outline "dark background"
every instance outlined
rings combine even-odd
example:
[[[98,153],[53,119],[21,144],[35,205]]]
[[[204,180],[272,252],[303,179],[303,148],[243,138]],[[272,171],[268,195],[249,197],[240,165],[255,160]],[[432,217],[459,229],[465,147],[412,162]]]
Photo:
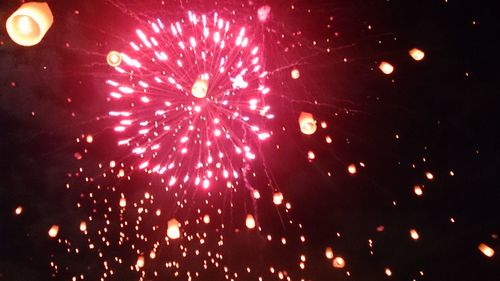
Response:
[[[499,89],[498,46],[499,27],[492,8],[484,1],[378,1],[270,1],[273,17],[270,26],[277,27],[267,31],[268,69],[287,68],[271,77],[275,114],[273,144],[280,144],[279,151],[271,145],[263,148],[276,180],[294,207],[293,218],[304,223],[309,243],[307,247],[309,278],[316,280],[414,280],[500,280],[500,265],[497,255],[488,259],[476,247],[483,241],[498,252],[500,193],[498,179],[499,159],[497,113]],[[107,1],[49,1],[55,17],[54,24],[40,45],[25,49],[11,42],[3,26],[0,38],[0,280],[70,280],[54,274],[49,265],[55,255],[61,260],[61,246],[48,238],[47,231],[52,224],[78,224],[82,213],[74,208],[74,195],[65,191],[66,174],[78,166],[74,158],[75,138],[87,132],[108,137],[107,123],[94,119],[105,114],[103,81],[109,69],[103,62],[107,51],[121,46],[132,28],[128,24],[146,14],[161,15],[159,1],[123,1],[123,11]],[[330,126],[313,137],[305,137],[296,132],[296,117],[301,110],[311,111]],[[181,2],[171,3],[166,15],[185,14],[180,8],[194,8],[208,12],[219,9],[238,9],[239,3],[206,1],[202,3]],[[351,278],[342,270],[334,270],[323,255],[325,246],[331,246],[346,259]],[[0,18],[3,23],[18,5],[18,1],[1,1]],[[376,67],[381,60],[387,60],[397,67],[393,75],[385,77]],[[415,46],[427,52],[424,62],[414,62],[406,53]],[[90,162],[113,153],[116,148],[96,148]],[[355,177],[346,173],[347,164],[365,162]],[[288,77],[292,65],[299,65],[302,77],[296,81]],[[95,261],[77,259],[68,255],[68,264],[93,265]],[[424,184],[424,195],[418,198],[412,191],[415,184]],[[419,229],[420,239],[413,242],[408,235],[411,228]],[[305,154],[314,149],[318,158],[308,164]],[[288,36],[274,44],[283,30],[288,35],[301,30],[299,36]],[[327,133],[335,139],[329,147],[322,140]],[[307,47],[283,51],[300,41]],[[254,11],[260,4],[242,6],[245,12]],[[21,217],[13,214],[17,205],[25,208]],[[430,182],[423,176],[429,170],[436,176]],[[383,274],[386,267],[392,270],[392,278]],[[93,280],[94,271],[89,270],[86,280]],[[69,238],[79,234],[61,231]],[[374,247],[369,247],[368,239],[373,239]]]

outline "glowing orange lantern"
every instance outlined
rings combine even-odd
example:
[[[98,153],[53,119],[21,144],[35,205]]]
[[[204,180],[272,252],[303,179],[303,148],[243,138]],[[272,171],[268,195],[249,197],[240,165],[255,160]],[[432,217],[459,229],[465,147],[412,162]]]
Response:
[[[80,231],[85,232],[87,230],[87,226],[85,221],[81,221],[80,226]]]
[[[254,215],[248,214],[246,218],[246,222],[245,223],[247,228],[250,229],[254,229],[256,225],[256,224],[255,220],[253,216]]]
[[[388,75],[393,73],[394,69],[394,67],[389,63],[384,61],[379,64],[379,68],[384,74]]]
[[[6,29],[11,39],[16,43],[23,46],[32,46],[38,44],[42,39],[53,23],[53,16],[51,10],[46,2],[29,2],[21,5],[6,21]]]
[[[332,249],[331,247],[327,247],[325,251],[325,255],[327,259],[332,259],[334,258],[334,254]]]
[[[420,61],[424,59],[425,55],[425,53],[421,50],[417,48],[414,48],[409,51],[410,56],[416,61]]]
[[[344,268],[345,266],[345,260],[341,257],[337,257],[333,259],[332,264],[334,268]]]
[[[106,60],[109,66],[116,67],[120,65],[122,61],[122,58],[121,54],[116,51],[110,51],[107,55]]]
[[[317,129],[316,121],[314,119],[313,115],[310,113],[305,112],[301,112],[299,116],[299,121],[300,129],[303,134],[310,135],[314,134]]]
[[[53,238],[57,237],[59,229],[59,226],[58,225],[54,225],[49,229],[48,233],[49,237]]]
[[[411,229],[410,232],[411,237],[413,240],[417,240],[419,239],[419,235],[417,231],[415,229]]]
[[[171,239],[176,239],[180,238],[180,234],[179,223],[175,218],[172,218],[172,219],[168,221],[167,236]]]
[[[294,79],[296,79],[300,78],[300,71],[298,69],[294,68],[291,72],[291,77]]]
[[[483,243],[480,243],[478,247],[478,248],[485,256],[490,257],[490,258],[494,256],[495,252],[494,250],[487,245]]]
[[[199,78],[194,83],[192,89],[192,95],[197,98],[203,98],[207,95],[208,87],[208,80]]]
[[[281,205],[283,201],[284,198],[282,193],[280,192],[275,192],[273,195],[273,203],[276,205]]]

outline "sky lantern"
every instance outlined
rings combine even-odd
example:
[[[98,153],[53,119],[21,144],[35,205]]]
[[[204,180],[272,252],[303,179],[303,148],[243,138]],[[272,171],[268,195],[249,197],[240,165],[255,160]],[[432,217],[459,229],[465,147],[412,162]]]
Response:
[[[350,164],[347,169],[349,173],[349,174],[353,175],[356,174],[357,170],[357,168],[355,164]]]
[[[197,98],[203,98],[207,95],[208,87],[208,80],[206,79],[198,78],[194,83],[192,89],[192,95]]]
[[[409,51],[409,55],[416,61],[420,61],[424,59],[425,55],[425,53],[421,50],[417,48],[414,48]]]
[[[310,113],[305,112],[301,112],[299,116],[299,121],[300,129],[303,134],[310,135],[314,134],[317,129],[316,121],[314,119],[313,115]]]
[[[107,55],[106,60],[109,66],[110,65],[112,67],[116,67],[120,65],[122,61],[122,57],[120,53],[116,51],[110,51]]]
[[[59,226],[57,225],[52,225],[48,232],[49,237],[53,238],[57,237],[59,229]]]
[[[265,6],[262,6],[258,9],[257,13],[259,21],[263,23],[264,22],[265,22],[269,19],[271,10],[271,7],[268,5],[263,5]]]
[[[419,185],[415,185],[414,188],[414,193],[418,196],[424,195],[423,194],[423,190],[421,186]]]
[[[281,205],[284,197],[283,198],[283,194],[280,192],[275,192],[273,195],[273,203],[276,205]]]
[[[292,79],[296,79],[300,78],[300,72],[297,68],[293,68],[295,69],[292,69],[291,74]]]
[[[15,210],[14,212],[17,216],[18,215],[22,214],[23,210],[23,207],[22,206],[18,206]]]
[[[478,248],[485,256],[490,257],[490,258],[494,256],[495,252],[492,248],[487,245],[483,243],[480,243],[478,247]]]
[[[81,221],[79,229],[81,230],[79,231],[85,232],[87,229],[87,225],[85,221]]]
[[[394,65],[393,67],[390,63],[383,61],[379,64],[379,69],[385,74],[387,75],[392,74],[394,70]]]
[[[53,16],[51,10],[46,2],[29,2],[21,5],[6,21],[6,29],[11,39],[16,43],[23,46],[34,46],[40,42],[53,23]]]
[[[205,224],[209,224],[210,222],[210,217],[207,213],[205,216],[204,214],[203,221]]]
[[[332,260],[332,264],[334,268],[344,268],[345,266],[345,260],[341,257],[337,256],[339,257],[337,257]]]
[[[254,218],[252,214],[248,214],[246,218],[246,219],[245,223],[247,228],[250,229],[254,229],[256,225],[255,219]]]
[[[172,219],[168,221],[167,236],[171,239],[176,239],[180,238],[180,234],[179,223],[175,218],[172,218]]]
[[[417,231],[415,229],[411,229],[410,231],[410,235],[413,240],[417,240],[419,239],[419,235]]]
[[[332,259],[334,258],[334,254],[332,249],[331,247],[327,247],[325,250],[325,255],[327,259]]]
[[[136,264],[137,267],[140,268],[144,267],[145,263],[145,260],[143,255],[142,255],[138,257]]]

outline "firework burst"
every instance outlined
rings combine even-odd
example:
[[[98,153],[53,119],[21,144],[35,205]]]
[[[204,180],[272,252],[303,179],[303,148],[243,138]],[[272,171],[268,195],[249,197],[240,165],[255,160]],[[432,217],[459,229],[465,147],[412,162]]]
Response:
[[[208,188],[213,180],[223,179],[229,182],[240,177],[242,166],[256,157],[255,145],[271,136],[262,128],[266,119],[274,118],[263,98],[271,91],[264,83],[267,75],[258,41],[251,35],[248,27],[236,25],[222,18],[216,13],[209,15],[199,15],[189,12],[186,20],[164,24],[160,19],[150,23],[150,30],[136,29],[137,41],[130,42],[131,51],[120,53],[123,62],[115,68],[118,73],[106,82],[111,87],[110,98],[115,102],[112,107],[117,108],[108,114],[116,119],[118,124],[113,128],[120,136],[119,145],[129,147],[131,153],[139,157],[135,167],[148,172],[168,175],[170,186],[183,182]]]

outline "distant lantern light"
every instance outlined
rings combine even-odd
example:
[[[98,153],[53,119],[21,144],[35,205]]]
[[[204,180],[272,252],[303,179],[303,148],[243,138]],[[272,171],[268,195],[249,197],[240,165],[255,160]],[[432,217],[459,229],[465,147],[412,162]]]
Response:
[[[415,229],[411,229],[410,231],[410,235],[413,240],[418,240],[419,238],[419,234]]]
[[[33,46],[39,43],[53,24],[53,15],[47,3],[45,2],[29,2],[21,5],[6,21],[6,29],[11,39],[16,43],[23,46]]]
[[[120,198],[119,205],[119,206],[123,208],[126,207],[126,203],[127,205],[126,200],[125,198]]]
[[[167,236],[171,239],[176,239],[180,238],[180,234],[179,223],[175,218],[172,218],[172,219],[168,221]]]
[[[307,135],[311,135],[315,133],[317,129],[316,120],[314,120],[314,116],[310,113],[305,112],[301,112],[299,116],[299,121],[300,129],[302,133]]]
[[[327,259],[332,259],[334,258],[334,254],[332,249],[331,247],[327,247],[325,250],[325,255]]]
[[[121,64],[122,60],[122,57],[120,53],[116,51],[110,51],[107,55],[106,59],[109,66],[110,65],[112,67],[117,67]]]
[[[419,185],[415,185],[414,188],[414,193],[418,196],[424,195],[423,194],[423,190],[421,186]]]
[[[387,268],[385,268],[385,274],[390,277],[391,275],[392,277],[392,273],[391,269]]]
[[[192,87],[192,95],[197,98],[203,98],[207,95],[208,87],[208,80],[204,79],[198,78],[194,83]]]
[[[384,74],[388,75],[393,73],[394,71],[394,66],[393,66],[389,63],[384,61],[379,64],[379,68]]]
[[[144,267],[145,263],[144,255],[143,257],[142,255],[138,257],[136,264],[137,267],[140,268]]]
[[[59,229],[59,226],[57,225],[52,225],[48,232],[49,237],[53,238],[57,237]]]
[[[254,219],[253,215],[249,214],[248,214],[246,218],[246,219],[245,223],[247,228],[250,229],[254,229],[256,225],[255,219]]]
[[[205,216],[204,214],[203,221],[205,224],[209,224],[210,222],[210,217],[207,213]]]
[[[355,164],[350,164],[347,169],[349,173],[349,174],[353,175],[356,174],[357,170],[357,168]]]
[[[85,232],[87,229],[87,225],[85,221],[81,221],[79,229],[81,230],[79,231]]]
[[[345,260],[341,257],[337,257],[332,260],[332,264],[334,268],[344,268],[345,266]]]
[[[434,180],[435,177],[434,176],[431,172],[427,172],[426,171],[425,176],[428,180]]]
[[[296,79],[300,78],[300,71],[298,69],[294,68],[291,72],[291,77],[294,79]]]
[[[421,50],[417,48],[414,48],[409,51],[410,56],[416,61],[420,61],[424,59],[425,55],[425,53]]]
[[[15,210],[15,214],[18,215],[22,214],[23,210],[23,207],[22,206],[18,206]]]
[[[283,201],[284,198],[282,193],[280,192],[275,192],[273,195],[273,203],[276,205],[281,205]]]
[[[487,245],[483,243],[480,243],[478,247],[478,248],[485,256],[490,257],[490,258],[494,256],[495,252],[492,248]]]
[[[269,19],[271,10],[271,7],[268,5],[263,5],[265,6],[261,6],[257,11],[258,18],[260,22],[265,22]]]

